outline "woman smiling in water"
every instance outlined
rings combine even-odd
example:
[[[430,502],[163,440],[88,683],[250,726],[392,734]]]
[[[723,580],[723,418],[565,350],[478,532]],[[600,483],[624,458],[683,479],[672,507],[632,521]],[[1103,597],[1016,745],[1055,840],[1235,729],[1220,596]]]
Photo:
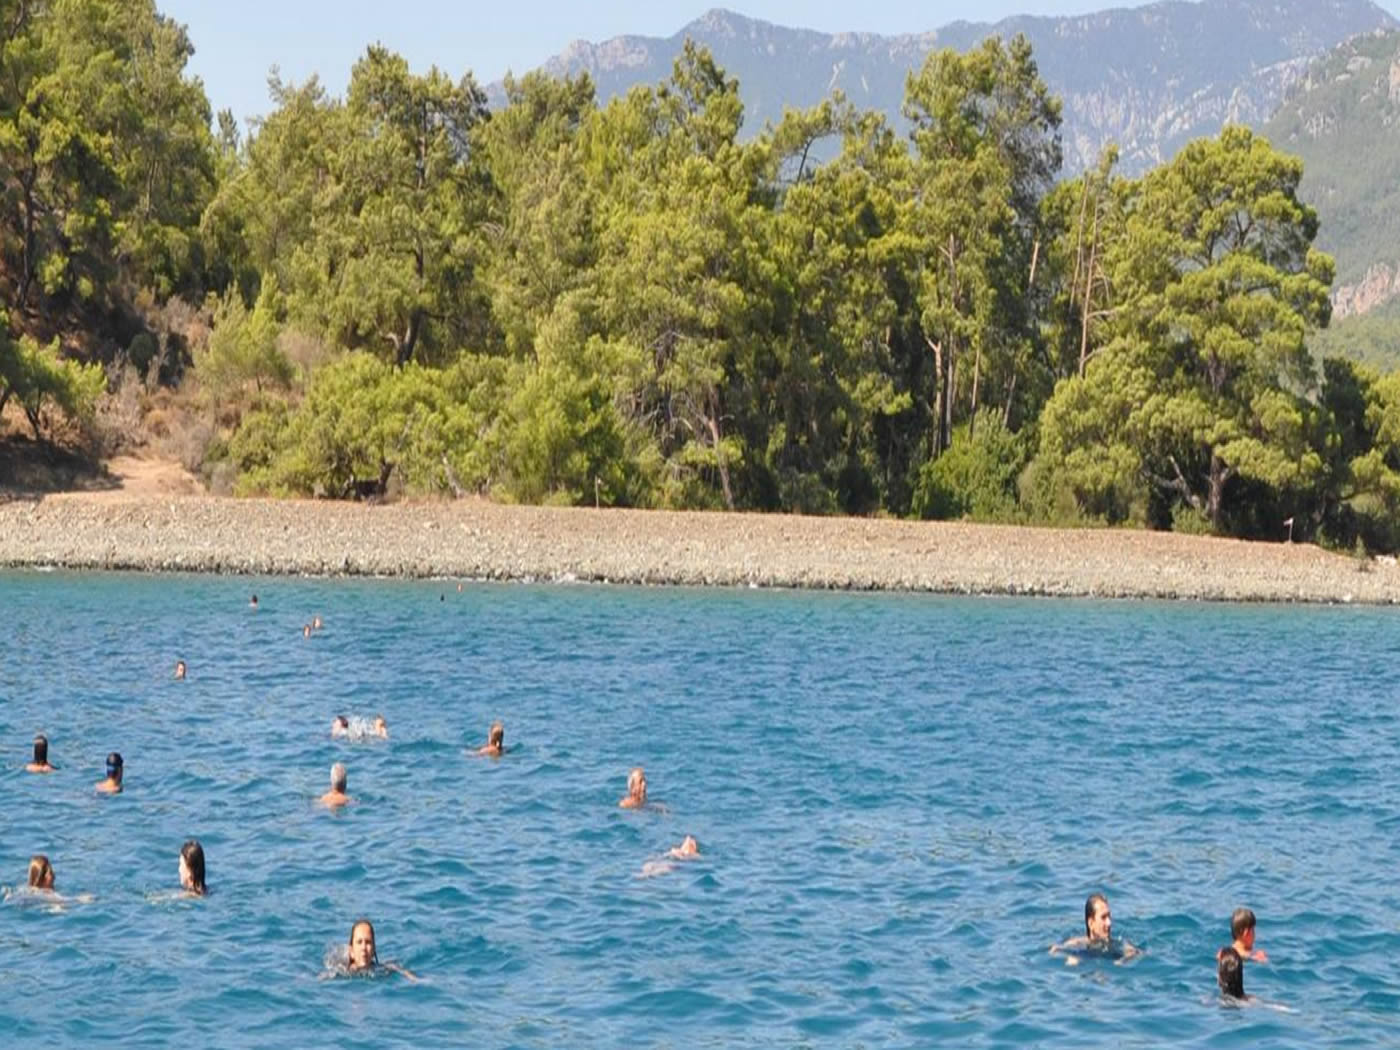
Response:
[[[348,946],[346,968],[349,974],[369,976],[381,972],[398,973],[412,981],[417,981],[417,977],[405,968],[393,963],[381,963],[378,959],[374,928],[368,919],[361,919],[352,926]]]

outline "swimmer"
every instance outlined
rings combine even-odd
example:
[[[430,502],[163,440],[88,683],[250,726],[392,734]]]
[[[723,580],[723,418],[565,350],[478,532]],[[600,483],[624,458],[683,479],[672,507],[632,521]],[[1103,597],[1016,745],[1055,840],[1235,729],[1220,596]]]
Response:
[[[51,892],[55,892],[55,874],[49,859],[46,855],[39,854],[32,857],[28,869],[28,887],[34,890]]]
[[[377,971],[386,971],[400,974],[412,981],[416,981],[417,977],[406,969],[394,963],[381,963],[378,958],[374,930],[369,920],[361,919],[352,926],[349,940],[347,958],[347,969],[352,974],[371,974]]]
[[[349,736],[350,732],[350,726],[347,717],[343,715],[337,715],[333,720],[331,728],[331,734],[332,738]]]
[[[55,771],[55,767],[50,764],[47,757],[48,743],[46,736],[39,734],[33,740],[33,760],[25,766],[25,771],[32,773],[51,773]]]
[[[114,751],[107,756],[106,765],[106,778],[95,785],[95,790],[100,793],[114,794],[123,792],[123,760],[121,754]]]
[[[1086,899],[1084,915],[1085,933],[1084,937],[1075,937],[1049,947],[1050,954],[1066,953],[1066,965],[1078,965],[1081,960],[1079,953],[1092,952],[1109,956],[1120,964],[1142,953],[1128,941],[1114,941],[1111,934],[1112,920],[1109,904],[1104,894],[1094,893]]]
[[[250,608],[256,610],[259,606],[257,594],[253,594],[250,598],[249,604]]]
[[[183,680],[186,678],[187,668],[185,661],[181,659],[176,661],[174,672],[174,680]]]
[[[182,847],[179,856],[179,880],[182,887],[189,895],[204,897],[208,892],[205,873],[205,856],[202,846],[196,839],[186,840]]]
[[[302,631],[303,637],[309,639],[312,632],[312,625],[308,623],[303,625]]]
[[[343,806],[353,800],[346,794],[347,776],[346,769],[342,763],[337,762],[332,767],[330,777],[330,790],[318,799],[323,804],[332,808]]]
[[[387,727],[387,723],[383,715],[379,713],[374,720],[371,729],[372,734],[383,739],[388,739],[389,734]]]
[[[486,744],[476,750],[474,754],[496,758],[500,757],[505,753],[504,738],[504,727],[502,722],[498,720],[491,724],[488,731],[488,740]]]
[[[1266,951],[1254,949],[1256,929],[1256,918],[1252,910],[1242,907],[1236,909],[1232,915],[1231,932],[1233,940],[1232,947],[1242,961],[1265,963],[1269,961]]]
[[[700,854],[697,840],[692,835],[686,835],[681,844],[669,850],[666,856],[680,860],[688,860],[698,858]]]
[[[686,861],[699,858],[701,856],[696,838],[687,834],[681,844],[668,850],[661,858],[645,861],[636,878],[651,878],[667,874],[675,870],[675,861]]]
[[[619,807],[633,809],[645,807],[647,802],[647,783],[643,767],[635,767],[630,772],[627,784],[627,795],[618,802]]]
[[[321,630],[324,626],[322,618],[318,615],[314,615],[310,625],[313,630]]]
[[[1227,999],[1244,1000],[1248,999],[1243,988],[1244,959],[1234,947],[1221,948],[1217,955],[1218,967],[1217,978],[1220,991]]]

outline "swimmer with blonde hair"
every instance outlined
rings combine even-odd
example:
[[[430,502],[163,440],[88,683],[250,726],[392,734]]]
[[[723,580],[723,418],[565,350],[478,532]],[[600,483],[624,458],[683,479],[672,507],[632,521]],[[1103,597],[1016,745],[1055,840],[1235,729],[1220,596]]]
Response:
[[[371,974],[377,971],[385,971],[397,973],[412,981],[416,981],[417,977],[405,968],[394,963],[381,963],[378,958],[375,935],[372,923],[365,918],[355,922],[350,933],[347,954],[347,970],[352,974]]]
[[[37,734],[33,742],[33,760],[25,766],[25,772],[45,774],[55,772],[55,767],[48,762],[48,739],[42,734]]]
[[[28,885],[31,889],[51,892],[55,891],[55,874],[49,859],[46,855],[38,854],[31,858],[28,869]]]
[[[618,802],[620,808],[638,809],[646,807],[647,801],[647,781],[643,767],[634,767],[629,774],[627,785],[627,795]]]
[[[701,856],[697,840],[691,835],[686,835],[681,844],[669,850],[667,856],[674,859],[683,860],[695,859]]]
[[[501,757],[505,751],[504,740],[504,724],[498,720],[492,723],[488,731],[488,740],[486,744],[476,750],[474,754],[496,758]]]
[[[174,680],[186,680],[187,668],[186,662],[182,659],[177,659],[174,670]]]
[[[201,897],[207,895],[205,855],[201,844],[196,840],[190,839],[183,844],[179,856],[179,878],[181,886],[188,894]]]
[[[109,794],[121,793],[123,789],[124,762],[120,753],[114,751],[109,754],[106,760],[106,778],[95,785],[95,790],[100,793]]]
[[[388,739],[389,735],[386,719],[382,714],[376,715],[372,725],[371,732],[376,736],[383,739]]]
[[[343,764],[338,762],[332,766],[330,776],[330,790],[318,799],[323,804],[332,808],[343,806],[353,800],[346,794],[347,778],[347,773]]]

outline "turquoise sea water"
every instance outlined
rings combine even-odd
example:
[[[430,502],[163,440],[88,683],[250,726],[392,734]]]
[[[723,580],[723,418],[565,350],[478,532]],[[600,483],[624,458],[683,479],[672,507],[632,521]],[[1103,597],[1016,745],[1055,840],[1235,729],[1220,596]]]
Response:
[[[59,911],[18,895],[0,906],[0,1029],[9,1045],[669,1047],[876,1046],[1394,1046],[1400,1009],[1400,764],[1396,611],[576,587],[78,575],[0,574],[1,884],[22,885],[31,853],[51,856],[61,893],[94,895]],[[1223,1007],[1214,991],[1214,956],[1236,905],[1253,906],[1271,963],[1247,968],[1246,990],[1292,1011]],[[1108,893],[1117,932],[1147,950],[1136,962],[1065,967],[1045,946],[1079,931],[1085,894]],[[380,953],[424,978],[322,979],[359,915],[375,921]],[[211,897],[175,899],[179,844],[193,835],[206,846]],[[389,742],[332,741],[332,715],[387,716]],[[334,814],[313,805],[335,760],[347,764],[354,805]],[[619,811],[628,768],[639,763],[664,811]],[[91,790],[109,749],[126,756],[126,793],[99,799]],[[646,879],[641,869],[691,832],[705,855]],[[505,720],[511,753],[501,761],[469,757],[494,717]],[[23,774],[33,732],[47,732],[57,775]],[[299,627],[319,612],[326,629],[305,641]],[[189,661],[188,681],[170,680],[176,657]]]

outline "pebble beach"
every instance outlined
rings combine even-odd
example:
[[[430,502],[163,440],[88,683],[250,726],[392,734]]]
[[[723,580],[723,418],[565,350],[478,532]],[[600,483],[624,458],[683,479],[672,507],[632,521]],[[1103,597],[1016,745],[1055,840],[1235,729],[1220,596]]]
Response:
[[[1229,601],[1392,604],[1400,601],[1400,570],[1394,559],[1338,555],[1306,544],[1271,544],[1130,530],[1064,530],[955,523],[746,514],[504,506],[480,500],[379,505],[180,496],[101,497],[77,493],[0,502],[0,567],[329,576],[337,575],[854,590]]]

